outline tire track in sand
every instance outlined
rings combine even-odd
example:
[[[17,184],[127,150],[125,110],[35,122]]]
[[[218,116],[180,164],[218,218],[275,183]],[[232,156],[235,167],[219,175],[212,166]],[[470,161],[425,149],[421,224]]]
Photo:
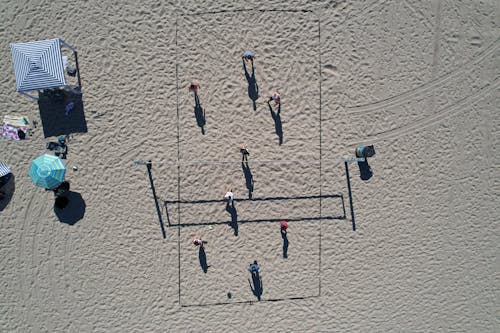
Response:
[[[346,107],[346,113],[354,115],[369,112],[376,111],[385,108],[396,106],[405,103],[408,99],[412,99],[441,85],[442,84],[447,82],[463,73],[467,73],[478,70],[480,65],[484,59],[493,54],[498,50],[499,42],[500,39],[497,39],[479,52],[469,61],[462,65],[463,66],[440,77],[423,84],[413,89],[407,91],[373,103],[359,105],[349,106]]]
[[[18,266],[17,276],[19,289],[18,294],[24,296],[20,298],[21,303],[20,305],[20,311],[24,310],[23,318],[25,318],[25,323],[34,322],[29,318],[30,314],[30,301],[32,302],[33,298],[31,295],[33,291],[30,285],[27,283],[26,278],[27,273],[26,270],[26,235],[27,225],[29,217],[29,213],[33,204],[33,201],[36,195],[35,193],[32,193],[27,205],[25,206],[23,219],[23,223],[21,227],[19,239],[18,253],[17,258],[17,268]],[[31,292],[26,292],[29,290]]]
[[[376,134],[372,136],[368,136],[364,139],[349,143],[348,146],[355,146],[365,141],[376,142],[388,139],[393,139],[430,126],[440,122],[441,121],[462,111],[463,108],[480,100],[487,93],[500,87],[500,80],[497,78],[493,83],[487,84],[480,89],[474,94],[463,98],[456,102],[437,111],[435,115],[421,119],[407,126],[400,127]]]
[[[31,253],[31,257],[32,289],[29,307],[32,314],[34,309],[40,309],[39,305],[44,299],[40,291],[40,286],[41,274],[43,274],[43,269],[45,265],[41,259],[39,248],[40,240],[39,235],[44,235],[40,231],[42,225],[40,221],[36,221],[36,217],[46,216],[43,211],[45,207],[41,198],[36,197],[39,199],[33,202],[32,209],[27,210],[28,216],[28,221],[33,225],[34,223],[34,231],[32,232]],[[47,325],[48,330],[52,331],[52,322],[48,322]],[[39,316],[35,312],[34,316]]]
[[[66,273],[66,261],[67,245],[70,234],[67,228],[51,229],[50,231],[55,233],[49,236],[48,243],[48,259],[47,257],[48,265],[48,276],[50,288],[50,296],[53,303],[53,307],[58,313],[59,322],[57,323],[60,325],[62,321],[67,322],[65,314],[62,299],[61,301],[59,290],[64,289],[66,285],[58,284],[58,279],[61,275],[59,270],[56,268],[63,266]],[[62,245],[65,251],[64,254],[62,264],[58,249]],[[61,231],[64,236],[62,241],[57,235],[61,235]],[[68,295],[72,293],[64,292],[64,295]],[[52,324],[53,331],[55,331],[54,324]],[[61,242],[64,242],[64,244],[57,244]],[[59,266],[55,263],[59,261]]]
[[[39,255],[41,252],[39,246],[40,242],[46,243],[44,238],[40,240],[39,235],[46,235],[40,231],[42,224],[38,221],[36,221],[37,217],[48,215],[48,209],[43,198],[36,193],[32,193],[24,212],[22,228],[20,234],[20,253],[18,258],[19,276],[21,290],[20,295],[24,294],[23,301],[24,317],[35,326],[31,327],[36,331],[40,330],[38,323],[34,318],[40,314],[34,311],[40,308],[40,303],[45,300],[41,293],[39,287],[40,275],[44,267],[48,269],[48,274],[44,278],[49,279],[48,284],[51,299],[44,301],[50,301],[47,305],[52,306],[56,295],[53,288],[57,288],[51,269],[54,264],[54,259],[51,255],[50,246],[49,244],[49,252],[44,254],[47,258],[47,263],[44,265],[44,260],[40,260]],[[53,324],[51,321],[48,325],[49,331],[53,331]],[[28,243],[31,243],[31,254],[27,248]],[[57,310],[61,311],[61,306],[57,304]]]

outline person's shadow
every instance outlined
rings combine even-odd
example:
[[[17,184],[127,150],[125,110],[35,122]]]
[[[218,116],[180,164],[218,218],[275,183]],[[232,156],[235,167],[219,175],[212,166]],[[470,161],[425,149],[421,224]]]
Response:
[[[250,168],[247,161],[245,161],[241,163],[243,172],[245,177],[246,185],[248,192],[249,199],[252,199],[252,194],[254,190],[254,187],[253,176],[251,172]]]
[[[281,233],[283,240],[283,258],[288,258],[288,254],[287,254],[289,242],[287,236],[286,231],[285,233],[281,232]]]
[[[238,236],[238,232],[237,215],[237,211],[234,205],[234,200],[231,206],[228,202],[226,206],[226,211],[231,214],[231,221],[229,224],[233,229],[235,237],[236,236]]]
[[[202,107],[199,98],[198,94],[195,94],[195,102],[194,113],[196,118],[197,124],[201,129],[202,136],[203,134],[204,136],[205,132],[204,126],[206,125],[205,111]]]
[[[263,285],[262,280],[258,271],[252,273],[252,282],[250,282],[250,279],[248,279],[250,287],[254,295],[257,297],[258,301],[261,301],[261,297],[263,293]]]
[[[200,246],[199,251],[199,259],[200,265],[204,273],[207,273],[209,267],[210,267],[207,263],[206,254],[203,246]]]
[[[281,109],[281,102],[278,106],[277,112],[275,112],[271,106],[270,102],[268,102],[269,109],[275,125],[275,131],[279,139],[279,144],[280,146],[283,142],[283,136],[282,123],[280,115]]]
[[[245,76],[248,83],[248,95],[250,99],[251,99],[253,103],[253,108],[255,112],[257,110],[256,101],[257,100],[259,96],[258,91],[258,86],[256,81],[254,67],[253,62],[252,65],[252,70],[251,75],[248,73],[245,60],[243,58],[243,68],[245,72]]]

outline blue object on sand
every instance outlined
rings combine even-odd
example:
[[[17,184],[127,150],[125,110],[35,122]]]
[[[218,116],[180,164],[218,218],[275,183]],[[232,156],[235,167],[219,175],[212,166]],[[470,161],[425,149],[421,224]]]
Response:
[[[355,151],[356,157],[362,157],[366,158],[371,157],[375,155],[375,150],[373,145],[367,146],[361,145],[357,147]]]
[[[74,107],[75,103],[74,105],[74,102],[70,102],[70,103],[66,105],[65,110],[66,111],[65,114],[67,117],[71,111]]]
[[[253,273],[254,272],[258,272],[260,268],[259,265],[254,263],[255,264],[251,264],[248,269],[249,271],[249,272]]]
[[[244,58],[251,59],[255,58],[255,53],[254,53],[251,51],[245,51],[243,55]]]
[[[64,164],[60,158],[54,155],[44,154],[35,159],[32,163],[30,167],[29,174],[34,184],[40,187],[48,189],[54,189],[62,183],[65,177],[66,168]]]

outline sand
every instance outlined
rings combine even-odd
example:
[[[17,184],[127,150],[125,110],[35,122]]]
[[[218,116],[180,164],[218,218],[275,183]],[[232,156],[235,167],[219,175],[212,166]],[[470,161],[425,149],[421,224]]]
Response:
[[[2,48],[0,52],[0,114],[26,115],[40,123],[41,119],[37,104],[16,93],[9,43],[61,37],[78,49],[83,88],[83,103],[87,132],[70,135],[67,166],[77,166],[79,171],[68,170],[74,205],[66,215],[54,210],[54,195],[34,186],[27,174],[31,160],[45,152],[45,138],[40,124],[26,142],[0,141],[0,160],[9,165],[15,176],[15,193],[0,215],[0,332],[375,332],[401,331],[492,332],[500,325],[498,194],[500,189],[498,161],[500,140],[499,29],[500,6],[497,1],[312,1],[209,1],[134,2],[86,1],[73,5],[67,2],[28,1],[3,1],[0,10]],[[374,176],[362,181],[357,163],[349,164],[356,228],[353,232],[344,165],[359,144],[374,144],[377,154],[369,160]],[[255,77],[259,90],[254,111],[241,57],[245,50],[255,51]],[[152,160],[152,175],[167,236],[163,239],[145,166],[132,162]],[[262,290],[261,301],[253,294],[248,264],[255,259],[261,266]],[[277,87],[281,93],[282,108],[279,117],[273,103],[274,118],[265,101]],[[235,194],[236,225],[221,199],[230,187]],[[195,109],[195,99],[187,88],[192,79],[200,82],[199,96],[205,119]],[[287,258],[283,257],[283,240],[278,229],[281,218],[289,221]],[[204,258],[191,243],[191,234],[201,235],[207,241]],[[241,164],[240,145],[246,145],[250,152],[248,167]],[[248,194],[249,172],[253,180],[252,201]],[[200,262],[206,261],[207,273],[203,272]]]

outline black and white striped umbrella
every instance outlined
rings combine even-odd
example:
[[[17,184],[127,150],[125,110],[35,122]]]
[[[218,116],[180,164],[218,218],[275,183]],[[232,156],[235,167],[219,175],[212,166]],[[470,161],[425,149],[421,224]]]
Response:
[[[2,177],[10,173],[11,173],[11,171],[8,167],[8,166],[1,162],[0,163],[0,177]]]
[[[14,43],[10,44],[17,87],[18,92],[59,87],[67,85],[65,76],[61,50],[61,42],[59,38],[54,39],[23,43]]]

